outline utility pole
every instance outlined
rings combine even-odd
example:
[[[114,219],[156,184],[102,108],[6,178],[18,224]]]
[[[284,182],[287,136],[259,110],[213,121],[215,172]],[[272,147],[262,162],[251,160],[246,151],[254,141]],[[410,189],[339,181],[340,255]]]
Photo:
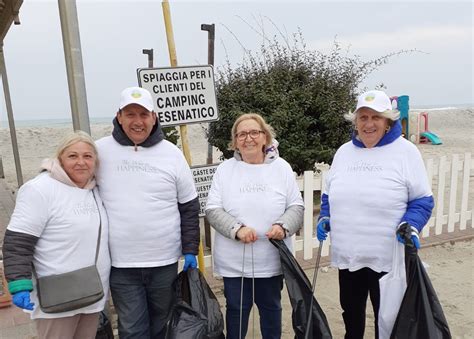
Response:
[[[2,80],[8,120],[13,152],[16,171],[18,187],[22,186],[23,180],[21,165],[18,147],[15,125],[9,87],[8,81],[5,61],[3,47],[3,40],[0,43],[0,69]]]
[[[215,30],[215,24],[201,24],[201,31],[208,31],[208,64],[214,66],[214,52]],[[211,249],[211,230],[210,225],[206,218],[204,219],[205,239],[206,245]],[[212,164],[213,160],[213,151],[212,146],[208,141],[207,155],[206,164]],[[207,125],[210,126],[210,124]]]
[[[153,68],[154,57],[153,54],[153,49],[143,49],[142,52],[143,54],[148,55],[148,68]]]
[[[202,24],[201,26],[201,30],[209,32],[208,33],[208,64],[214,66],[214,55],[215,33],[215,24]],[[212,164],[213,161],[212,146],[208,141],[207,158],[206,164]]]
[[[60,17],[67,74],[73,126],[74,130],[81,130],[90,134],[90,125],[88,111],[82,55],[80,40],[78,20],[77,14],[76,1],[64,0],[58,0],[58,4]]]

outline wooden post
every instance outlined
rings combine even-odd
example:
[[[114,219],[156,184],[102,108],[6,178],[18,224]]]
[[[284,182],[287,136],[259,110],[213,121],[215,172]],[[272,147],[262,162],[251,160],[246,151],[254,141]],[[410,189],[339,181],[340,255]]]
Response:
[[[177,62],[176,50],[174,40],[174,36],[172,26],[169,3],[168,0],[162,0],[162,7],[165,25],[166,31],[170,63],[171,67],[176,67],[178,63]],[[192,164],[191,154],[190,152],[187,134],[187,125],[180,125],[180,135],[183,153],[190,167]],[[198,261],[199,265],[199,269],[204,275],[205,267],[204,262],[203,247],[200,239],[199,246]]]

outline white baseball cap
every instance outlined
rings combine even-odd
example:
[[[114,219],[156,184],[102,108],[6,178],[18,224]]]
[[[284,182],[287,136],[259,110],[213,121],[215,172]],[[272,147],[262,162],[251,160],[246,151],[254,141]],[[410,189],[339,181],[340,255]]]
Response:
[[[137,104],[143,107],[149,111],[153,111],[154,106],[152,97],[149,91],[143,88],[139,87],[130,87],[123,90],[121,94],[120,100],[120,104],[119,109],[123,109],[125,107],[130,104]]]
[[[361,107],[367,107],[372,109],[380,113],[384,112],[388,110],[392,110],[392,105],[390,99],[385,92],[377,90],[372,90],[361,94],[358,98],[357,106],[354,112],[355,114]]]

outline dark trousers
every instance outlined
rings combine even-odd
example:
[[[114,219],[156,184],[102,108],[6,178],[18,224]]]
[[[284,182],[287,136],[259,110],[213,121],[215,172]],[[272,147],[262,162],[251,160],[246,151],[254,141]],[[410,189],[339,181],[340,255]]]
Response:
[[[339,270],[340,303],[343,310],[343,318],[346,330],[345,339],[363,339],[364,337],[366,314],[366,307],[367,299],[369,295],[372,304],[375,320],[375,338],[378,338],[378,314],[380,303],[380,297],[379,280],[386,272],[378,273],[368,268],[363,268],[359,270],[351,272],[347,269]]]
[[[166,323],[168,319],[169,313],[175,298],[175,292],[173,287],[173,283],[177,276],[177,263],[165,266],[149,268],[118,268],[112,267],[110,277],[110,285],[113,302],[118,316],[118,324],[119,338],[124,339],[139,338],[143,339],[152,338],[165,338],[166,330]]]
[[[281,322],[282,318],[281,297],[281,291],[283,287],[283,277],[281,275],[269,278],[254,278],[255,283],[254,300],[258,308],[260,316],[260,328],[263,339],[277,339],[281,338]],[[241,288],[242,278],[228,278],[224,277],[224,292],[226,299],[226,339],[234,339],[245,338],[248,328],[249,315],[253,305],[252,300],[252,278],[244,278],[243,290],[241,336],[239,327],[240,319],[241,295]]]

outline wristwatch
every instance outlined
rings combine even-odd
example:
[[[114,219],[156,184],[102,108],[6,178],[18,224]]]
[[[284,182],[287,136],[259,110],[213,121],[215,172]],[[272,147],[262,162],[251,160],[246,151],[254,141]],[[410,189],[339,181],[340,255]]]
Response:
[[[237,222],[233,228],[232,227],[232,232],[236,232],[234,234],[234,238],[235,240],[239,240],[239,237],[238,239],[237,234],[240,229],[241,228],[246,226],[240,222]]]
[[[273,225],[278,225],[283,229],[285,234],[285,239],[288,236],[289,232],[290,231],[286,228],[284,223],[277,221],[278,222],[274,222]]]

